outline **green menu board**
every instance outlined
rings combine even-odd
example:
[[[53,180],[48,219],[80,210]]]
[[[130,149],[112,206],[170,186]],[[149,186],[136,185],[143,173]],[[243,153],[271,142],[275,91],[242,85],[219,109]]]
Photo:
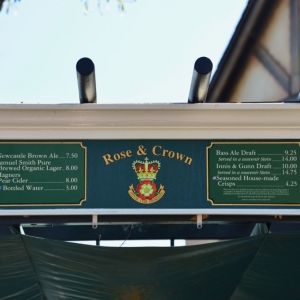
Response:
[[[80,142],[0,142],[0,206],[45,205],[81,205],[86,198],[86,149]]]
[[[275,205],[293,206],[300,205],[300,183],[298,169],[298,162],[300,159],[300,152],[299,143],[293,142],[211,142],[210,146],[206,148],[207,170],[207,200],[214,205],[268,205],[277,206]]]

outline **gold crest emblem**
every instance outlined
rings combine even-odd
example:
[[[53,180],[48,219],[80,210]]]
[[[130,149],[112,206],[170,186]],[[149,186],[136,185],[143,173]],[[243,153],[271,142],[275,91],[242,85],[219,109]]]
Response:
[[[132,166],[137,176],[139,182],[135,190],[132,183],[130,186],[128,192],[131,198],[136,201],[143,204],[151,204],[158,201],[162,198],[165,193],[164,186],[160,184],[159,190],[155,183],[157,174],[161,166],[160,162],[156,160],[154,161],[149,161],[148,158],[145,158],[145,161],[134,161]]]

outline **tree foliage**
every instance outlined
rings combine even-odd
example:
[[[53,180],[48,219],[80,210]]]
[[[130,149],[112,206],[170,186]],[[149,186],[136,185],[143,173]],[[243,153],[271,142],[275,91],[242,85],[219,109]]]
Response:
[[[18,2],[22,1],[20,0],[0,0],[0,11],[2,10],[4,2],[5,2],[7,6],[6,7],[6,13],[9,13],[9,10],[12,4]]]
[[[11,5],[17,2],[19,2],[22,0],[0,0],[0,12],[4,6],[4,2],[6,5],[6,13],[9,13],[9,11],[11,7]],[[125,10],[125,3],[128,2],[133,2],[137,0],[115,0],[118,4],[119,11],[121,11],[121,12]],[[80,0],[83,2],[84,8],[84,12],[87,13],[88,13],[89,9],[89,0]],[[103,3],[104,2],[108,3],[111,1],[109,0],[97,0],[97,5],[100,11],[101,6]]]

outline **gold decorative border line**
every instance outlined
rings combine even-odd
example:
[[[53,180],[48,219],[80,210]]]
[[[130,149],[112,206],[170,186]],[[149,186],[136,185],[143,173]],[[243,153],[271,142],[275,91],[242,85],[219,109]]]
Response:
[[[213,199],[210,199],[209,190],[209,149],[213,147],[216,144],[295,144],[299,146],[300,146],[300,142],[211,142],[210,146],[206,147],[206,179],[207,197],[207,201],[211,202],[212,206],[300,206],[300,202],[299,204],[236,204],[238,203],[232,204],[216,204]]]
[[[86,186],[87,176],[87,147],[83,146],[82,142],[0,142],[0,146],[2,144],[52,144],[50,145],[57,144],[76,144],[82,146],[80,147],[84,149],[84,198],[79,201],[81,202],[77,203],[72,203],[74,204],[67,203],[63,204],[61,203],[51,204],[53,203],[45,204],[0,204],[0,207],[9,207],[13,206],[16,207],[23,206],[21,207],[28,206],[39,206],[37,207],[44,206],[82,206],[82,204],[87,198],[87,190]]]

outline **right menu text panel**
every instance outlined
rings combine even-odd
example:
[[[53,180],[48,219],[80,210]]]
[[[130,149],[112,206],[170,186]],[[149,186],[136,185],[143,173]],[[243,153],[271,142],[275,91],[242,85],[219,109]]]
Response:
[[[212,142],[210,146],[206,148],[207,170],[207,200],[214,205],[275,205],[293,206],[300,205],[300,183],[298,171],[298,165],[300,150],[298,142]]]

